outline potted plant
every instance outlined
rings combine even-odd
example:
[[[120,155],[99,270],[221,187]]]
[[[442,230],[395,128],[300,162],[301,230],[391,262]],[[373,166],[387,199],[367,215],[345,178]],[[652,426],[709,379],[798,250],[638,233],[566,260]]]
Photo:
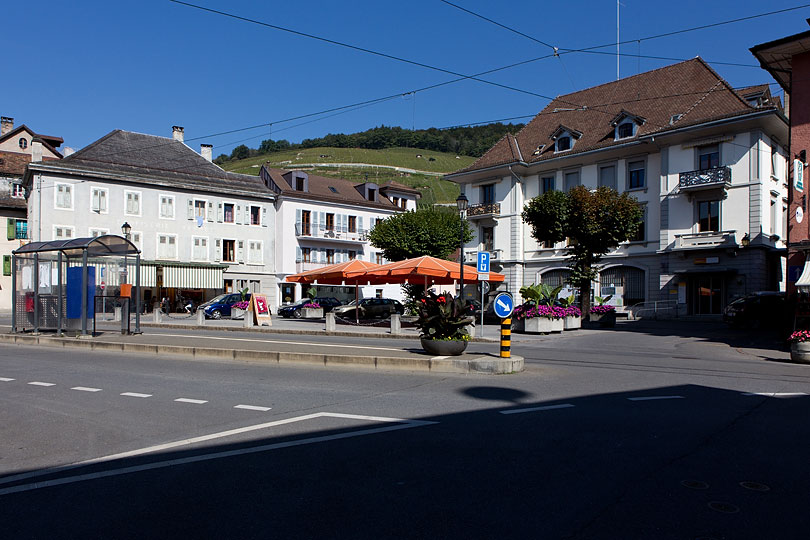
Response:
[[[800,330],[792,333],[788,339],[788,341],[791,345],[791,360],[795,362],[810,363],[810,331],[806,330]]]
[[[449,293],[437,295],[433,292],[429,292],[418,301],[417,312],[418,319],[415,324],[421,331],[420,337],[422,346],[425,351],[432,355],[449,356],[459,355],[466,349],[470,336],[465,327],[473,323],[473,318],[467,315],[469,311],[464,300],[460,298],[455,298]]]
[[[231,305],[231,319],[239,320],[244,318],[246,312],[249,308],[250,302],[246,300],[244,300]]]
[[[302,306],[302,318],[324,318],[324,311],[321,305],[317,303],[313,302],[309,302]]]
[[[562,332],[564,328],[564,321],[565,313],[563,308],[556,305],[557,297],[563,286],[554,287],[543,283],[520,288],[520,294],[528,301],[514,309],[513,316],[517,323],[518,330],[529,333],[543,333]]]
[[[574,305],[575,297],[573,295],[560,300],[560,301],[565,312],[564,321],[564,330],[572,330],[581,328],[581,311],[578,307]]]
[[[602,298],[603,297],[595,297],[597,304],[591,307],[589,313],[589,320],[592,322],[597,322],[603,327],[615,327],[616,315],[615,307],[606,303],[613,295]]]

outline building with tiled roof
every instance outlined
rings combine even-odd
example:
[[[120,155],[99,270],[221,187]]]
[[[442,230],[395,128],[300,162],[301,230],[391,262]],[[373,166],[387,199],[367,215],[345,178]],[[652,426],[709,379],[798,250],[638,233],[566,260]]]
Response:
[[[506,135],[472,165],[445,177],[459,183],[470,201],[468,216],[478,235],[465,249],[465,260],[473,261],[477,250],[492,251],[497,270],[508,273],[507,287],[516,295],[522,286],[534,283],[570,284],[566,248],[564,244],[550,245],[532,238],[520,215],[527,201],[549,190],[568,190],[579,184],[590,188],[608,186],[636,197],[644,209],[644,224],[637,237],[605,256],[595,294],[615,292],[614,301],[621,310],[653,301],[678,314],[717,315],[732,298],[753,291],[785,287],[785,237],[788,128],[780,101],[771,95],[767,85],[736,91],[701,59],[697,58],[555,98],[518,133]]]
[[[393,181],[380,185],[373,182],[356,183],[345,179],[316,176],[302,170],[287,170],[275,169],[265,165],[260,169],[260,177],[266,186],[279,197],[276,206],[276,227],[279,232],[276,241],[277,273],[281,302],[288,303],[300,300],[304,292],[299,284],[284,282],[287,276],[330,264],[344,262],[355,258],[380,263],[386,262],[381,251],[372,247],[365,236],[378,220],[386,218],[396,213],[415,209],[420,193],[409,187]],[[362,287],[362,297],[381,296],[398,300],[402,298],[401,289],[397,284]],[[333,296],[343,301],[354,299],[354,289],[350,287],[328,286],[317,286],[319,296]]]
[[[202,145],[199,154],[183,143],[183,127],[174,127],[170,138],[116,130],[60,161],[36,161],[29,164],[23,181],[28,193],[29,235],[34,242],[122,233],[124,222],[131,227],[131,239],[141,252],[141,287],[144,303],[150,308],[156,299],[166,297],[176,303],[181,296],[198,303],[222,292],[234,292],[245,288],[268,295],[268,300],[275,304],[277,289],[275,279],[275,195],[258,177],[227,172],[211,162],[211,145]],[[105,294],[113,294],[125,276],[132,282],[132,270],[126,275],[113,268],[100,269],[96,284],[105,283]]]

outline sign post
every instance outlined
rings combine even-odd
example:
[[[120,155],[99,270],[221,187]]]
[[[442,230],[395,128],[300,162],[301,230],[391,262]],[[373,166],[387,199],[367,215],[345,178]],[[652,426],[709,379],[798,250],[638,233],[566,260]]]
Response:
[[[497,295],[494,300],[494,311],[496,315],[502,319],[501,326],[501,339],[500,358],[511,358],[511,317],[514,307],[514,302],[512,296],[506,292],[502,292]]]
[[[480,321],[481,326],[480,335],[483,338],[484,322],[484,311],[485,307],[484,302],[485,292],[488,292],[488,284],[490,268],[490,252],[477,252],[477,265],[478,279],[481,284]]]

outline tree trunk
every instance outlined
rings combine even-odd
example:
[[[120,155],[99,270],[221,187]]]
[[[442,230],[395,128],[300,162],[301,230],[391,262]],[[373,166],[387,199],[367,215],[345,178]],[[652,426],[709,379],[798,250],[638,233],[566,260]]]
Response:
[[[580,284],[580,307],[582,314],[583,320],[589,320],[590,300],[592,281],[589,279],[583,279]]]

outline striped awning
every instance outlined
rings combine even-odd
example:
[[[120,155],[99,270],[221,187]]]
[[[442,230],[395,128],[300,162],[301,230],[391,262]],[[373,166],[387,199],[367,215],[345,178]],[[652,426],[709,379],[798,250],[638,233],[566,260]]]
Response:
[[[93,263],[87,265],[95,267],[96,271],[96,279],[97,283],[104,281],[106,286],[111,286],[113,287],[121,285],[121,271],[124,264],[114,263]],[[143,287],[152,287],[156,285],[156,266],[152,263],[141,263],[140,268],[140,285]],[[134,285],[136,276],[136,263],[127,261],[127,282]]]
[[[204,288],[221,289],[223,286],[223,273],[224,267],[204,266],[192,266],[194,265],[182,266],[163,266],[163,286],[169,288]]]
[[[805,263],[802,273],[796,283],[797,289],[802,292],[810,292],[810,257]]]

